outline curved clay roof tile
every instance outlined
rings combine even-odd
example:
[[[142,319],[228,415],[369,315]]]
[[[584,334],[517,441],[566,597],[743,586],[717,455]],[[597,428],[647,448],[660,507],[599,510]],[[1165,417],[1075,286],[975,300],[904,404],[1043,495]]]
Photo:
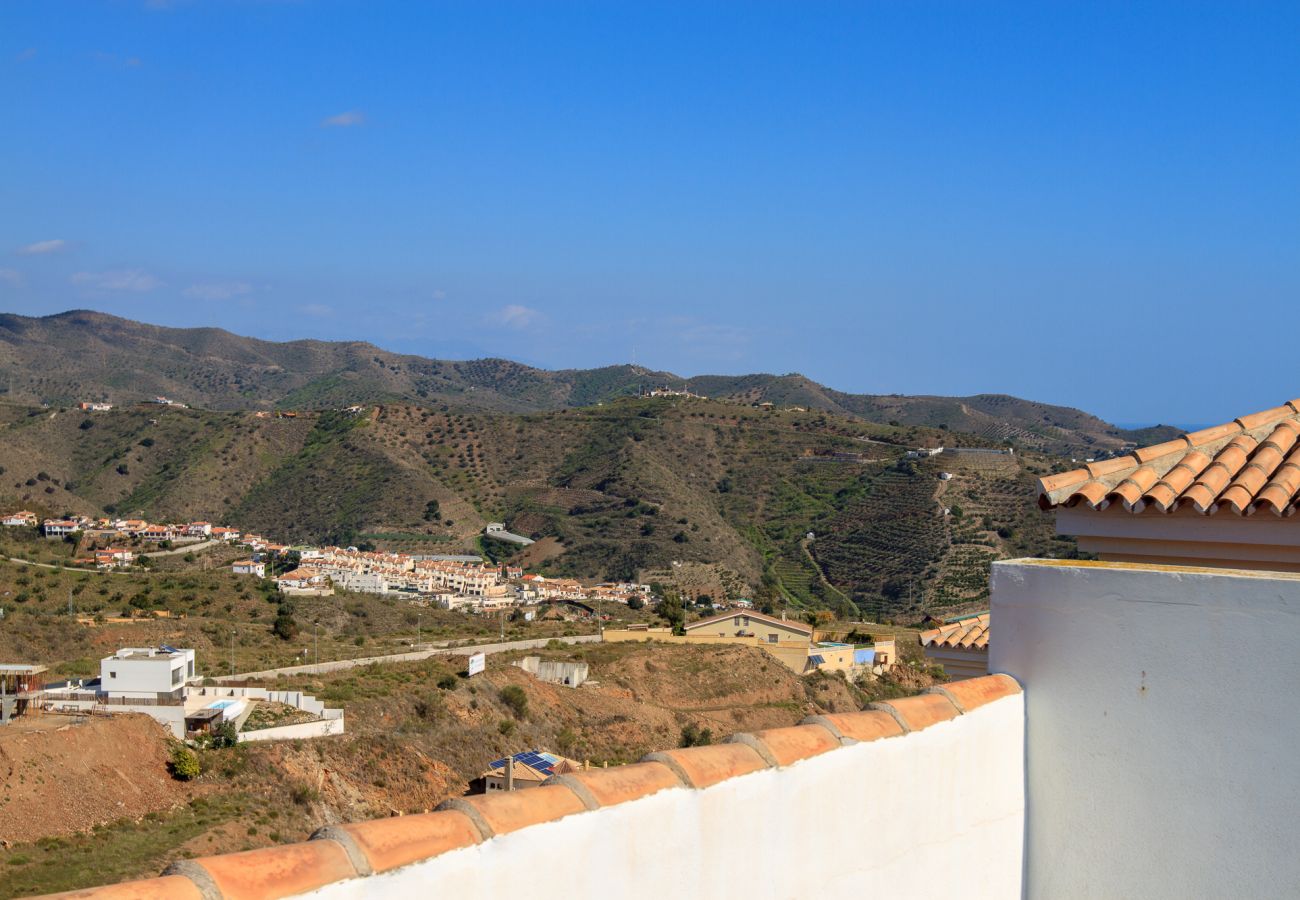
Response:
[[[1142,497],[1159,479],[1156,470],[1150,466],[1144,466],[1136,470],[1117,485],[1107,496],[1108,501],[1118,499],[1131,511],[1134,505],[1140,501]]]
[[[1293,410],[1288,406],[1281,406],[1238,418],[1234,421],[1244,430],[1250,430],[1294,414]]]
[[[1090,481],[1074,491],[1066,502],[1072,507],[1081,501],[1087,502],[1093,509],[1102,509],[1106,507],[1102,505],[1109,489],[1100,481]]]
[[[1192,451],[1174,466],[1147,495],[1148,499],[1157,505],[1161,512],[1171,512],[1183,492],[1189,488],[1212,461],[1209,456],[1200,451]]]
[[[1266,486],[1259,492],[1253,506],[1254,510],[1268,509],[1278,515],[1288,514],[1298,491],[1300,491],[1300,449],[1292,452],[1284,463],[1280,466]]]

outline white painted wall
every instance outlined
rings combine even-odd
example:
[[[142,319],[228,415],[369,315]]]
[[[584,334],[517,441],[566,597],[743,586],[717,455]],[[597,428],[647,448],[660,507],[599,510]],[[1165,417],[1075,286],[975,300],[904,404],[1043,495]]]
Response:
[[[165,654],[141,658],[109,657],[101,660],[101,689],[111,696],[153,698],[159,693],[171,693],[181,688],[187,680],[193,651],[186,651],[189,655],[174,656]],[[173,676],[173,670],[180,670],[179,680]]]
[[[344,734],[345,730],[345,720],[343,710],[326,710],[326,717],[320,720],[271,728],[239,732],[237,740],[241,742],[305,739]]]
[[[728,780],[705,790],[673,789],[631,802],[539,825],[383,875],[335,883],[310,896],[334,900],[355,898],[524,897],[534,900],[709,898],[790,898],[878,896],[891,898],[1019,898],[1021,894],[1023,815],[1023,697],[1017,694],[911,735],[841,748],[783,769],[764,771]]]
[[[1027,699],[1028,786],[1026,886],[1029,897],[1269,897],[1295,894],[1300,884],[1300,853],[1295,852],[1296,816],[1300,806],[1300,772],[1294,759],[1300,743],[1300,652],[1300,576],[1271,573],[1056,564],[1046,561],[1012,561],[993,564],[991,671],[1009,673],[1021,682]]]

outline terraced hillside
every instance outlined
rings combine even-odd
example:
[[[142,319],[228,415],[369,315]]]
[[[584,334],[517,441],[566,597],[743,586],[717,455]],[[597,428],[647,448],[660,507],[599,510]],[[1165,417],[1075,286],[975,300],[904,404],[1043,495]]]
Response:
[[[479,537],[488,521],[506,521],[513,530],[544,540],[527,558],[553,574],[608,580],[683,574],[681,586],[693,594],[754,594],[773,606],[867,610],[874,615],[917,615],[926,607],[979,601],[986,557],[1072,550],[1052,540],[1049,519],[1033,508],[1029,474],[1061,463],[1034,455],[943,456],[921,462],[903,460],[905,447],[943,442],[987,447],[993,442],[936,429],[884,426],[815,411],[757,409],[739,403],[634,399],[596,407],[521,415],[399,405],[280,418],[146,405],[89,415],[75,410],[0,407],[0,504],[39,512],[135,515],[154,519],[223,521],[281,539],[360,543],[412,552],[517,552]],[[944,467],[957,470],[952,482],[938,479]]]

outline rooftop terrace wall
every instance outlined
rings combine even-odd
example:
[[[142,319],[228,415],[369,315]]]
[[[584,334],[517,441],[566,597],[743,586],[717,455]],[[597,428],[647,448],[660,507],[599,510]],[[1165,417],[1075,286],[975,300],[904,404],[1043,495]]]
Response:
[[[1261,897],[1293,894],[1300,883],[1300,855],[1294,852],[1295,817],[1300,805],[1300,776],[1294,763],[1300,728],[1294,697],[1300,674],[1300,575],[1110,563],[1074,563],[1022,560],[993,565],[991,669],[1013,675],[1024,686],[1027,708],[1026,890],[1030,897]]]
[[[1022,884],[1024,704],[1018,686],[1003,675],[955,683],[935,693],[890,702],[870,711],[817,717],[797,726],[738,736],[729,744],[652,754],[642,763],[563,776],[540,788],[454,800],[442,811],[325,829],[310,842],[178,863],[167,877],[70,895],[100,900],[325,898],[527,897],[531,900],[602,898],[804,898],[817,896],[964,897],[1018,898]]]

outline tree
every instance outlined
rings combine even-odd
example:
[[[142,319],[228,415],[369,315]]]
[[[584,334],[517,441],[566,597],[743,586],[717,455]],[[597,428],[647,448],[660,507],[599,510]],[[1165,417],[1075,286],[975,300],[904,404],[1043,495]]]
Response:
[[[298,628],[296,622],[291,614],[282,609],[275,619],[271,628],[271,632],[282,640],[287,641],[292,640],[298,633]]]
[[[674,634],[683,634],[685,622],[685,607],[678,593],[674,589],[665,592],[663,601],[657,606],[656,613],[670,625]]]
[[[172,746],[170,752],[170,766],[172,774],[177,780],[188,781],[198,776],[201,772],[200,763],[197,755],[183,743],[175,742]]]
[[[631,610],[639,610],[644,608],[645,604],[641,597],[636,595],[634,595],[628,599],[627,607]]]
[[[522,688],[517,685],[508,685],[499,691],[499,698],[512,712],[516,718],[522,718],[526,715],[528,704],[528,697]]]

